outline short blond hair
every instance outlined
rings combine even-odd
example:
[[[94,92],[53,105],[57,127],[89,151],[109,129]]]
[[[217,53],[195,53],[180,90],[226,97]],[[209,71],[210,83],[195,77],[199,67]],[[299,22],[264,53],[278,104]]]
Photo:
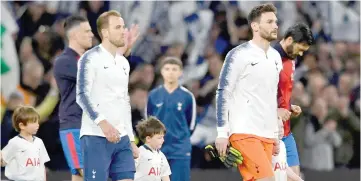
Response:
[[[103,38],[101,33],[102,29],[104,29],[108,28],[109,22],[109,17],[113,16],[120,17],[121,17],[121,15],[118,11],[114,10],[110,10],[110,11],[105,12],[101,14],[98,18],[96,22],[97,27],[97,31],[101,39]]]
[[[17,107],[14,112],[12,117],[12,121],[14,129],[18,132],[20,132],[20,123],[21,123],[25,126],[29,123],[35,123],[39,121],[40,120],[40,116],[34,108],[30,106],[19,106],[21,107]]]

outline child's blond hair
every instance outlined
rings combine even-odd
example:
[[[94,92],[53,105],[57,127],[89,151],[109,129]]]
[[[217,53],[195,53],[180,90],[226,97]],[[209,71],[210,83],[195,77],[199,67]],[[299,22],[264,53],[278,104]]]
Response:
[[[22,131],[20,129],[20,123],[21,123],[25,126],[29,123],[34,123],[39,121],[40,119],[40,117],[36,110],[33,107],[29,106],[21,106],[16,108],[13,114],[12,119],[13,126],[16,131],[18,132]]]

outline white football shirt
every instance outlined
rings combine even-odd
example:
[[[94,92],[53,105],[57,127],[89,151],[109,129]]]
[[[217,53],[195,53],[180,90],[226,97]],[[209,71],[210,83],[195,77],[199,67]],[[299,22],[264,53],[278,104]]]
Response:
[[[130,99],[128,94],[129,72],[130,68],[128,60],[122,55],[117,53],[115,57],[110,53],[100,44],[84,53],[78,61],[77,84],[76,93],[77,91],[76,101],[83,111],[82,118],[82,122],[80,132],[80,136],[87,135],[106,137],[98,124],[101,120],[106,120],[120,132],[122,137],[128,134],[130,141],[134,141],[134,137],[131,119],[131,112]]]
[[[40,138],[34,136],[33,143],[26,140],[19,135],[11,139],[8,143],[2,150],[2,159],[6,162],[5,171],[5,175],[8,179],[13,180],[39,181],[46,181],[45,174],[45,168],[44,163],[50,161],[49,157],[43,142]]]
[[[139,148],[140,154],[139,159],[138,157],[135,161],[136,166],[135,181],[161,181],[162,177],[171,175],[171,172],[170,167],[166,158],[164,154],[160,151],[154,151],[147,146],[148,145],[144,145]]]
[[[216,107],[217,127],[218,137],[227,138],[233,134],[249,134],[267,138],[278,138],[277,103],[277,94],[279,78],[279,73],[282,68],[282,61],[279,53],[270,46],[266,52],[255,44],[251,40],[232,49],[227,55],[220,74],[219,82],[216,97]]]
[[[286,148],[284,143],[281,139],[280,142],[280,151],[278,155],[277,156],[273,156],[272,159],[273,170],[275,174],[275,180],[278,181],[287,181],[287,172],[286,172],[288,165],[287,166],[287,161]]]

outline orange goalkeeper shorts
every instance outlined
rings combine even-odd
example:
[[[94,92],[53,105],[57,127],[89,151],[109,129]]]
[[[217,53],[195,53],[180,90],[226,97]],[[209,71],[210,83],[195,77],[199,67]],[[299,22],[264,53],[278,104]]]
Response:
[[[265,178],[274,176],[274,173],[272,167],[272,157],[273,145],[274,141],[271,139],[260,137],[254,135],[246,134],[232,134],[230,138],[230,142],[233,148],[237,149],[242,154],[243,158],[243,163],[238,167],[243,179],[246,181]]]

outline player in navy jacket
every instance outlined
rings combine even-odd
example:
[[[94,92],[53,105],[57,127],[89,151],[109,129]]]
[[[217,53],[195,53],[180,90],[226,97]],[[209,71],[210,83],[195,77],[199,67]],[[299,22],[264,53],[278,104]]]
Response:
[[[89,48],[92,46],[92,42],[93,34],[88,20],[80,16],[71,16],[66,19],[64,26],[65,31],[68,42],[68,47],[56,58],[54,66],[54,75],[58,88],[60,92],[61,100],[59,108],[60,130],[60,138],[65,156],[67,162],[72,174],[72,181],[78,181],[83,180],[83,158],[81,154],[80,137],[80,133],[82,110],[76,102],[76,92],[77,70],[77,65],[79,57]]]
[[[178,81],[182,73],[182,63],[178,58],[172,57],[168,57],[163,62],[161,68],[161,72],[164,82],[164,84],[152,90],[149,95],[146,110],[146,116],[154,116],[163,122],[167,130],[164,143],[161,150],[167,158],[172,171],[171,178],[172,181],[190,181],[190,170],[191,148],[190,136],[195,127],[196,111],[196,103],[193,94],[185,88],[179,85]]]

